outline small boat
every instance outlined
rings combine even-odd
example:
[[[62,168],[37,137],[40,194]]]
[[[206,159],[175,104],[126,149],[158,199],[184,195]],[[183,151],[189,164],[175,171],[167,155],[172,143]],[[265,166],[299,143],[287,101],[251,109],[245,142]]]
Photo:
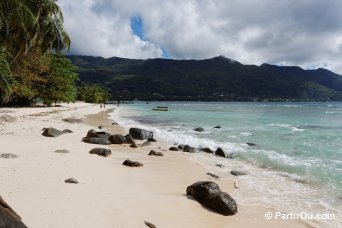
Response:
[[[152,109],[154,111],[168,111],[168,107],[164,107],[158,106],[157,107]]]

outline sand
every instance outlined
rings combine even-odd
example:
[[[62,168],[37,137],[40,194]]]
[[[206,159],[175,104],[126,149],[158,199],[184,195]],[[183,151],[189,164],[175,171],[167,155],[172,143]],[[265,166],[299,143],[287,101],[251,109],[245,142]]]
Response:
[[[261,205],[240,205],[238,201],[238,213],[233,216],[223,216],[207,209],[185,195],[186,187],[195,182],[209,180],[218,183],[221,189],[233,197],[238,193],[247,196],[253,192],[243,192],[243,188],[235,189],[234,184],[235,179],[216,180],[206,174],[205,168],[189,160],[188,153],[168,151],[169,145],[161,141],[142,148],[135,149],[121,145],[112,145],[106,146],[83,143],[81,140],[91,128],[96,129],[99,125],[103,126],[103,130],[113,133],[127,134],[127,129],[123,126],[113,126],[108,118],[107,112],[113,107],[107,107],[107,111],[101,110],[99,106],[82,103],[62,104],[62,107],[39,108],[0,108],[0,115],[7,114],[18,118],[14,123],[0,123],[0,194],[7,203],[21,216],[24,223],[29,227],[45,228],[76,227],[99,227],[103,228],[116,227],[146,227],[143,221],[148,221],[159,227],[308,227],[303,221],[291,220],[266,220],[263,215],[268,211],[276,211],[276,208],[265,208]],[[53,127],[61,130],[70,129],[73,133],[54,138],[45,137],[41,135],[43,127]],[[108,148],[112,150],[112,155],[107,158],[89,154],[90,150],[97,147]],[[129,159],[141,162],[145,166],[136,168],[126,167],[121,164],[125,159]],[[69,117],[84,118],[83,123],[67,123],[61,119]],[[150,156],[146,155],[152,149],[164,153],[163,157]],[[76,178],[80,184],[68,184],[63,181],[68,178]],[[54,151],[66,149],[70,153],[58,153]]]

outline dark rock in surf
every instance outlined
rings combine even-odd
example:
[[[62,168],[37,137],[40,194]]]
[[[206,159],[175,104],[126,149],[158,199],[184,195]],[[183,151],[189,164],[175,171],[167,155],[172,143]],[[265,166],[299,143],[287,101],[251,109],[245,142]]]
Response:
[[[185,145],[184,144],[180,144],[179,146],[178,144],[178,149],[183,150],[184,150]]]
[[[216,155],[221,157],[230,158],[230,155],[228,154],[224,151],[223,150],[222,148],[218,148],[215,152],[215,156]]]
[[[194,153],[195,152],[195,148],[188,145],[185,145],[183,151],[185,152]]]
[[[219,125],[218,125],[213,128],[219,129],[222,127]]]
[[[132,161],[128,159],[124,161],[122,165],[132,167],[139,167],[143,166],[143,164],[139,162],[136,161]]]
[[[110,149],[102,148],[95,148],[89,151],[90,154],[96,154],[100,156],[107,157],[111,155],[111,151]]]
[[[246,142],[248,143],[245,143],[249,146],[257,146],[257,144],[253,143]]]
[[[199,132],[203,132],[205,130],[201,127],[198,127],[192,130]]]
[[[150,138],[153,138],[153,132],[138,128],[130,128],[129,130],[129,134],[134,138],[132,139],[142,140]]]
[[[213,182],[204,181],[200,181],[193,184],[187,187],[186,194],[191,196],[204,206],[214,211],[223,215],[233,215],[237,213],[237,205],[235,201],[228,193],[222,192],[217,184]]]
[[[207,153],[214,153],[214,151],[209,148],[202,148],[199,150]]]
[[[223,168],[225,166],[221,164],[216,164],[217,167]]]

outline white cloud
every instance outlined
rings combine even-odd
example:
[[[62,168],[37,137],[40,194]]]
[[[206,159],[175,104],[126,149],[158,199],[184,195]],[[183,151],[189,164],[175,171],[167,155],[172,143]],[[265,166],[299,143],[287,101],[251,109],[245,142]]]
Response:
[[[137,0],[61,0],[60,3],[64,13],[66,26],[72,38],[72,53],[106,56],[116,56],[135,58],[153,58],[162,56],[161,48],[165,48],[173,59],[200,59],[223,55],[246,64],[259,64],[266,62],[273,64],[284,63],[305,67],[320,66],[326,66],[338,73],[342,73],[342,13],[342,0],[304,0],[300,1],[294,0],[281,1],[267,0]],[[140,15],[143,20],[145,41],[132,34],[130,26],[130,17]]]

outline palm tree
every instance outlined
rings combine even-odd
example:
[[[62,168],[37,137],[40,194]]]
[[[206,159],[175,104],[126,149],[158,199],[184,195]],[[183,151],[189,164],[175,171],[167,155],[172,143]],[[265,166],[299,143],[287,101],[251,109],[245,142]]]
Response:
[[[53,49],[58,52],[66,48],[70,49],[70,39],[63,26],[63,16],[60,7],[56,4],[57,0],[0,0],[0,47],[5,47],[7,52],[11,53],[10,65],[12,65],[20,56],[25,55],[32,49],[38,48],[44,53],[48,52]],[[2,96],[5,100],[11,93],[11,86],[7,81],[4,75],[3,76],[0,71],[0,91],[3,96]]]

